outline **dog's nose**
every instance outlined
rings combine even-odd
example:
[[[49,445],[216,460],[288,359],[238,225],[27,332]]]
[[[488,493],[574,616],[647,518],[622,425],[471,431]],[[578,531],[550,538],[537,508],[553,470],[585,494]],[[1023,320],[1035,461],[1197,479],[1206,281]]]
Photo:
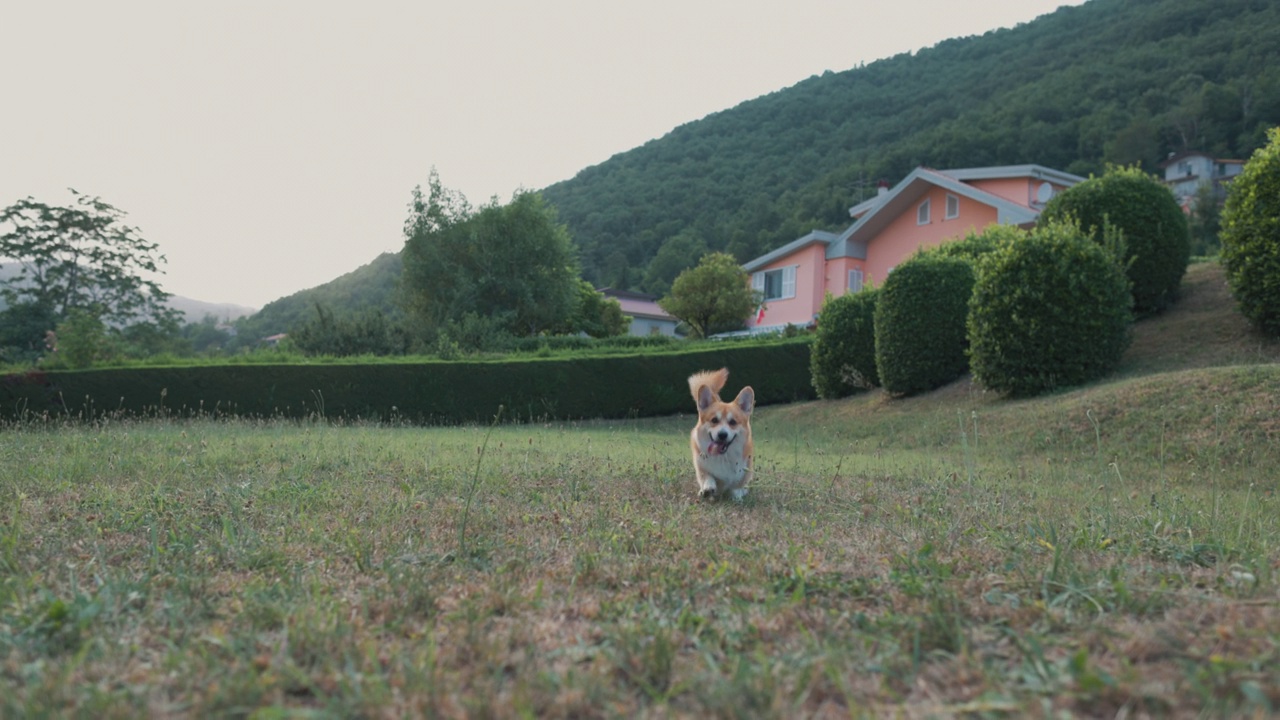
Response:
[[[728,438],[728,431],[722,429],[717,432],[716,437],[717,440],[723,442]]]

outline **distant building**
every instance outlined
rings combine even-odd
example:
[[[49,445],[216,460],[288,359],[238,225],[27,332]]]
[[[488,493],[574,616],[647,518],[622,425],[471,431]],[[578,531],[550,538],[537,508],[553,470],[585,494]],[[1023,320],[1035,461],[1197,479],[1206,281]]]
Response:
[[[1225,197],[1225,185],[1242,172],[1244,164],[1243,160],[1215,158],[1207,153],[1197,152],[1186,152],[1172,155],[1160,166],[1165,170],[1164,182],[1171,190],[1184,210],[1190,212],[1197,193],[1201,187],[1208,186],[1213,187],[1215,196],[1220,200]]]
[[[598,289],[605,297],[617,300],[624,315],[630,316],[632,320],[627,334],[635,336],[647,336],[654,335],[675,336],[675,330],[680,321],[664,311],[658,304],[656,296],[636,292],[606,288]]]

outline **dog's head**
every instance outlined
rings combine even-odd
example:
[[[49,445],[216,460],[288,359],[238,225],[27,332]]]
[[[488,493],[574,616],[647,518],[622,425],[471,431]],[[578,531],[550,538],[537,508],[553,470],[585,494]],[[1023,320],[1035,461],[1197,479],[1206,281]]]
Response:
[[[744,387],[732,402],[721,402],[716,392],[706,385],[702,385],[697,391],[697,405],[699,413],[699,421],[696,431],[700,450],[709,455],[722,455],[728,452],[734,445],[749,437],[750,429],[749,422],[754,403],[754,393],[751,387]]]

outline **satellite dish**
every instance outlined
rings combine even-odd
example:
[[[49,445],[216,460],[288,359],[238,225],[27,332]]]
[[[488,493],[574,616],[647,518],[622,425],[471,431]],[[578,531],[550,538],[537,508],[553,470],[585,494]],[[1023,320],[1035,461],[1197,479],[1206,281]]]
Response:
[[[1047,203],[1054,196],[1054,190],[1051,184],[1047,182],[1043,182],[1038,188],[1036,192],[1036,199],[1038,203],[1043,204]]]

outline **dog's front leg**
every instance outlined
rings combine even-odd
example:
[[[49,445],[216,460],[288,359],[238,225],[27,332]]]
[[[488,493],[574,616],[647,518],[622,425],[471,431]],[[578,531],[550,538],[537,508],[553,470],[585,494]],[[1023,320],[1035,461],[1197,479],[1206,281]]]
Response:
[[[703,472],[700,469],[697,473],[697,478],[699,482],[699,497],[705,499],[710,499],[716,496],[718,489],[716,479],[711,474]]]

